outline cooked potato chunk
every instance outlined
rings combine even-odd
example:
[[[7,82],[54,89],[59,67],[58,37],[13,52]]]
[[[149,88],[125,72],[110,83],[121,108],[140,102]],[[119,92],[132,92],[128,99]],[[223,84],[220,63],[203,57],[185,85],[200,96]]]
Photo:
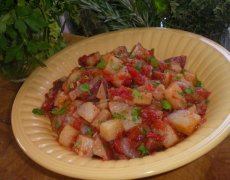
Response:
[[[102,109],[100,112],[95,118],[92,123],[93,126],[95,127],[99,127],[100,124],[105,121],[109,118],[111,114],[110,113],[107,109]]]
[[[104,72],[108,74],[116,74],[122,66],[122,61],[111,54],[108,54],[102,57],[107,63],[104,69]]]
[[[93,154],[102,158],[104,159],[102,160],[107,160],[109,159],[107,154],[106,151],[106,150],[103,144],[101,139],[98,137],[97,136],[94,142],[93,149]]]
[[[87,121],[91,123],[96,116],[99,112],[100,110],[91,102],[86,102],[79,106],[78,110],[77,108],[77,113],[83,118]]]
[[[161,135],[162,134],[164,138],[163,143],[163,145],[167,148],[175,144],[179,141],[179,139],[177,135],[171,126],[166,123],[164,131],[161,131]]]
[[[140,98],[139,96],[135,96],[133,99],[133,103],[137,105],[150,105],[152,101],[152,93],[146,92],[140,92],[141,96],[140,94]]]
[[[73,69],[67,80],[63,83],[63,89],[66,93],[67,92],[70,90],[70,83],[75,82],[78,77],[80,77],[80,76],[82,72],[79,68],[74,68],[76,69]]]
[[[191,112],[187,110],[179,110],[172,113],[168,116],[167,117],[169,121],[174,128],[180,132],[181,132],[187,135],[191,135],[196,128],[196,127],[199,123],[201,118],[198,114]]]
[[[78,131],[76,129],[69,125],[66,125],[62,130],[60,134],[58,139],[59,143],[66,147],[68,147],[73,143],[73,139],[78,135]]]
[[[74,151],[80,156],[87,157],[92,157],[93,155],[93,151],[94,141],[93,139],[83,135],[79,135],[73,147]]]
[[[103,83],[102,81],[100,85],[97,93],[96,96],[98,99],[106,99],[107,95],[105,87]]]
[[[132,109],[128,110],[125,114],[125,120],[123,120],[121,121],[124,127],[125,131],[127,131],[134,127],[135,126],[136,126],[142,122],[141,118],[139,117],[134,117],[132,114]]]
[[[192,83],[194,85],[196,81],[196,77],[195,74],[191,73],[187,71],[185,71],[184,74],[184,78],[188,81]]]
[[[157,86],[152,93],[154,98],[157,100],[162,100],[164,97],[165,86],[162,84],[161,84]]]
[[[59,91],[54,102],[54,106],[59,107],[59,108],[63,106],[63,104],[67,99],[68,101],[68,97],[63,91]]]
[[[115,112],[119,113],[125,111],[129,109],[129,105],[128,104],[123,102],[122,102],[113,101],[109,102],[109,108],[112,114],[116,113]]]
[[[107,141],[111,141],[117,138],[117,136],[123,132],[124,130],[123,124],[122,124],[121,120],[117,119],[113,119],[102,123],[100,126],[100,136],[106,140]]]
[[[185,98],[180,94],[183,93],[181,88],[180,87],[177,83],[178,82],[174,82],[168,86],[168,87],[165,91],[165,96],[166,98],[170,103],[173,107],[175,109],[180,109],[185,107],[186,106],[186,102]]]

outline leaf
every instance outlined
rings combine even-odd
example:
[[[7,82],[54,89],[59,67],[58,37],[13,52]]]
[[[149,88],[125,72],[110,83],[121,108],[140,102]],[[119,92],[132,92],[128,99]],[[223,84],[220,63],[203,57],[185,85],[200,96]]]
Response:
[[[16,54],[16,55],[15,59],[18,60],[22,60],[24,56],[24,52],[23,48],[19,48]]]
[[[90,90],[89,85],[85,83],[86,84],[81,84],[79,87],[79,89],[83,92],[88,92],[90,95]]]
[[[6,40],[5,36],[1,36],[0,39],[0,49],[5,50],[7,49],[7,38]]]
[[[33,14],[25,18],[25,21],[26,23],[31,29],[32,30],[36,32],[39,32],[40,30],[48,25],[44,19],[43,18],[41,14],[42,13],[37,12],[39,11],[35,11],[32,13]]]
[[[23,17],[31,15],[32,11],[31,7],[29,6],[17,6],[16,11],[17,16],[19,17]]]
[[[6,30],[6,24],[2,22],[0,22],[0,35],[4,33]]]
[[[6,34],[7,34],[11,37],[9,38],[16,39],[17,37],[17,33],[12,26],[8,26],[6,30]]]
[[[25,23],[21,20],[20,19],[16,21],[15,24],[15,28],[22,34],[26,34],[27,27]]]
[[[18,46],[12,46],[14,47],[10,47],[6,52],[5,62],[8,62],[6,63],[13,61],[16,57],[17,54],[20,49],[20,47]]]
[[[142,99],[141,93],[136,89],[133,89],[132,94],[133,97],[136,98]]]
[[[162,100],[161,103],[163,109],[168,110],[172,110],[172,107],[170,103],[166,100]]]

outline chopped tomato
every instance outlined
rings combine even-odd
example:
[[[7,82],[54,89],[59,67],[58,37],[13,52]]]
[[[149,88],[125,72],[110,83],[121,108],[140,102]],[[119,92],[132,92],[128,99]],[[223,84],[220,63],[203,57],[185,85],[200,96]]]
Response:
[[[133,98],[132,94],[132,90],[131,88],[127,88],[127,87],[122,86],[118,88],[112,88],[109,90],[110,94],[113,98],[113,96],[118,96],[124,99],[128,100],[132,100]]]

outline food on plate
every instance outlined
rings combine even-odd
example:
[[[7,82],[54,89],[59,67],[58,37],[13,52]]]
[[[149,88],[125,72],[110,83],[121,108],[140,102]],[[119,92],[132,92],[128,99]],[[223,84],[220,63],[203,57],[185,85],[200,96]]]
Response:
[[[156,58],[154,49],[147,50],[138,42],[130,52],[123,46],[118,47],[110,52],[103,54],[97,52],[79,57],[78,62],[81,67],[75,67],[68,77],[64,77],[57,80],[53,83],[53,86],[45,96],[45,100],[40,108],[33,109],[33,113],[49,117],[53,129],[58,135],[57,141],[63,146],[80,156],[92,158],[99,158],[105,160],[139,158],[160,151],[167,149],[183,140],[194,132],[205,120],[205,115],[207,108],[208,99],[210,92],[205,89],[202,84],[193,73],[185,69],[186,56],[182,56],[174,57],[163,60]]]

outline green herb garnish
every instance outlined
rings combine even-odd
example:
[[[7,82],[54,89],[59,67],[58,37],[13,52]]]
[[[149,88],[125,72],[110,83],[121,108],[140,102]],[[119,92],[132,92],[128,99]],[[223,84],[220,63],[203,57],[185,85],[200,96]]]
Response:
[[[87,130],[86,134],[91,137],[92,137],[94,133],[93,129],[89,127]]]
[[[157,80],[153,81],[154,88],[155,87],[156,87],[162,83],[158,80]]]
[[[196,80],[195,87],[202,87],[203,86],[201,80],[200,82],[197,78]]]
[[[131,54],[129,57],[130,59],[134,59],[135,57],[135,55]]]
[[[185,90],[186,95],[187,94],[193,94],[194,93],[194,89],[191,87],[187,88]]]
[[[136,67],[135,67],[139,72],[142,68],[142,62],[140,61],[138,61]]]
[[[76,141],[73,146],[73,150],[74,149],[80,146],[81,143],[78,141]]]
[[[146,136],[147,135],[147,131],[146,128],[143,127],[140,129],[143,135]]]
[[[69,88],[72,89],[74,88],[74,83],[72,81],[69,85]]]
[[[140,110],[138,108],[134,107],[133,109],[132,107],[131,116],[132,114],[132,119],[134,122],[138,121],[140,113]]]
[[[56,121],[55,119],[54,124],[55,129],[58,129],[60,126],[61,125],[59,121],[57,119]]]
[[[136,89],[133,89],[132,94],[133,97],[136,98],[142,99],[141,93]]]
[[[97,64],[97,68],[102,69],[104,69],[106,65],[106,61],[105,63],[104,59],[101,59],[99,63]]]
[[[35,107],[32,111],[33,114],[40,115],[44,115],[45,113],[45,111],[41,109],[36,108]]]
[[[168,110],[172,110],[172,107],[170,103],[166,100],[162,100],[161,103],[163,109]]]
[[[86,84],[81,84],[79,87],[79,89],[83,92],[88,92],[90,95],[90,90],[89,85],[85,83]]]
[[[150,59],[152,65],[156,70],[158,67],[158,62],[156,58],[152,57]]]
[[[177,92],[179,95],[184,97],[185,95],[186,94],[182,91],[177,91]]]
[[[51,110],[51,114],[54,115],[60,115],[64,114],[67,110],[68,108],[67,107],[63,107],[59,109],[58,108],[54,108]]]
[[[145,145],[144,144],[143,142],[138,148],[138,151],[142,154],[140,155],[144,156],[149,154],[149,152]]]
[[[178,74],[174,75],[174,77],[176,80],[180,80],[181,78],[182,77]]]
[[[121,113],[115,112],[114,111],[113,117],[116,119],[125,120],[126,118],[125,113],[124,112],[120,114]]]

